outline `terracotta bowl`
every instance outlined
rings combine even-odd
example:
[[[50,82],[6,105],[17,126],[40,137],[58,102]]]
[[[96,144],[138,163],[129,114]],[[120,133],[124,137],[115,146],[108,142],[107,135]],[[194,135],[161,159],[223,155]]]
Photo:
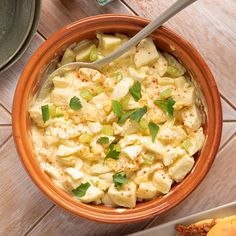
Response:
[[[207,138],[204,146],[201,152],[196,157],[196,162],[194,167],[190,174],[180,183],[174,186],[170,192],[166,195],[150,201],[142,203],[138,203],[134,209],[130,209],[120,212],[113,208],[84,204],[73,198],[65,191],[56,186],[46,174],[41,169],[35,155],[30,134],[30,120],[28,111],[29,103],[38,89],[37,85],[41,78],[42,74],[48,66],[52,60],[61,55],[66,47],[85,38],[94,38],[97,32],[111,33],[116,32],[124,33],[131,36],[135,34],[147,24],[149,20],[134,16],[111,14],[113,15],[99,15],[83,19],[67,26],[57,32],[44,42],[34,54],[26,66],[19,80],[15,94],[13,108],[13,130],[15,143],[21,160],[25,168],[38,187],[56,204],[72,213],[85,218],[97,221],[109,223],[128,223],[140,221],[156,216],[174,207],[186,198],[199,184],[203,179],[211,167],[219,146],[221,136],[222,124],[222,113],[219,93],[213,77],[206,63],[196,49],[188,42],[169,29],[162,27],[155,31],[151,36],[155,42],[158,48],[174,54],[180,59],[193,77],[201,90],[205,101],[207,112],[206,122],[204,126],[204,131]]]

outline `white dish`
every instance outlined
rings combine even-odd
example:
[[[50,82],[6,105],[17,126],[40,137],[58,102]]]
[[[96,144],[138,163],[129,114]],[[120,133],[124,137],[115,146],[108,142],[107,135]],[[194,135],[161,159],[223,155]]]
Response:
[[[233,202],[228,204],[211,209],[201,212],[185,217],[166,223],[146,230],[129,235],[132,236],[176,236],[177,232],[176,233],[175,227],[177,224],[188,225],[189,225],[198,221],[210,218],[220,218],[225,217],[236,214],[236,202]]]

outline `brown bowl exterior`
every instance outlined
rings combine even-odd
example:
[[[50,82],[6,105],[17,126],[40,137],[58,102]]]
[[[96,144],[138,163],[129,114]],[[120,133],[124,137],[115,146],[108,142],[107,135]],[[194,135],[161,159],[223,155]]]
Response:
[[[61,55],[64,49],[71,44],[86,38],[94,38],[97,32],[111,33],[116,32],[125,33],[132,36],[150,22],[148,20],[135,16],[111,14],[108,15],[99,15],[83,19],[67,26],[57,32],[44,42],[34,54],[26,66],[19,80],[15,94],[13,108],[13,133],[16,146],[23,165],[33,180],[42,191],[56,204],[72,213],[85,218],[101,222],[112,223],[130,223],[144,220],[158,215],[172,208],[182,201],[198,186],[209,170],[212,164],[218,149],[221,137],[222,123],[222,113],[219,93],[213,77],[207,65],[199,53],[185,40],[172,31],[164,27],[157,29],[151,36],[155,42],[158,48],[173,53],[173,48],[174,52],[194,77],[200,87],[206,102],[207,108],[207,120],[203,130],[207,137],[203,149],[196,159],[195,166],[189,175],[180,183],[173,187],[171,191],[166,195],[147,202],[140,203],[133,209],[128,209],[120,213],[114,208],[84,204],[73,198],[66,192],[55,185],[51,180],[41,169],[35,155],[30,134],[30,120],[28,110],[30,100],[37,90],[37,84],[43,72],[47,66],[56,56]]]

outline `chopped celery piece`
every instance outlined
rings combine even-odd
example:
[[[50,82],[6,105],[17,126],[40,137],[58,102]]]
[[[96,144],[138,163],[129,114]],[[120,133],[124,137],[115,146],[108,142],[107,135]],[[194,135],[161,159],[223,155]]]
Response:
[[[92,141],[93,137],[91,134],[86,133],[82,134],[79,138],[79,141],[82,143],[90,143]]]
[[[63,116],[63,109],[60,107],[56,107],[55,117],[59,117]]]
[[[97,50],[98,52],[97,48],[92,48],[90,52],[90,56],[88,57],[90,57],[90,61],[94,62],[95,61],[98,59],[98,54]]]
[[[148,121],[144,118],[142,118],[139,123],[139,128],[141,128],[143,130],[148,128]]]
[[[182,146],[187,152],[189,148],[193,145],[190,140],[186,139],[187,140],[183,141]]]
[[[84,89],[80,91],[80,96],[87,101],[91,100],[93,97],[93,95],[90,90],[86,89]]]
[[[161,99],[165,99],[169,97],[171,97],[172,93],[172,90],[169,88],[166,89],[160,93],[160,97]]]
[[[117,73],[116,71],[115,78],[117,83],[121,81],[123,77],[123,74],[122,73],[118,71]]]
[[[49,106],[47,105],[43,105],[42,107],[41,105],[42,117],[44,123],[48,120],[49,120],[50,115],[49,110]]]
[[[102,134],[107,135],[113,135],[114,134],[113,127],[110,125],[104,125],[101,131]]]
[[[155,159],[155,157],[151,155],[146,155],[144,156],[143,157],[143,164],[152,165]]]
[[[104,90],[105,89],[101,86],[97,86],[93,88],[93,92],[96,94],[99,94],[103,92]]]
[[[129,102],[130,98],[131,97],[127,96],[123,98],[120,102],[123,108],[125,109],[127,106]]]
[[[55,105],[51,105],[50,107],[49,105],[49,110],[50,118],[54,118],[56,115],[56,106]]]
[[[173,66],[168,66],[167,69],[167,71],[166,71],[168,75],[170,75],[172,77],[176,77],[180,76],[181,73],[179,72],[178,68],[177,68]]]

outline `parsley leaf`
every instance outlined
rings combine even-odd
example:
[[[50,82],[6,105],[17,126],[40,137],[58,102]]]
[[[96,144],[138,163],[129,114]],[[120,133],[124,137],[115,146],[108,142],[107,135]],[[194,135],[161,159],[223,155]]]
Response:
[[[154,103],[164,112],[170,117],[173,117],[173,113],[174,109],[173,107],[175,103],[176,102],[172,99],[174,98],[170,98],[166,100],[155,100]]]
[[[48,105],[45,105],[41,106],[42,116],[42,120],[43,118],[44,124],[48,119],[49,121],[49,106]]]
[[[80,97],[75,96],[74,97],[70,99],[70,101],[69,105],[71,109],[76,110],[80,110],[82,107],[81,102],[79,98]]]
[[[115,183],[115,187],[118,189],[124,184],[128,183],[128,179],[125,172],[121,171],[123,172],[119,172],[113,175],[113,182]]]
[[[118,121],[118,124],[122,124],[130,117],[132,113],[134,113],[135,110],[130,110],[126,112],[127,113],[122,114]]]
[[[123,114],[122,113],[123,108],[121,104],[117,101],[116,100],[112,100],[112,108],[114,113],[119,117]]]
[[[103,145],[104,144],[108,144],[109,142],[109,138],[107,137],[100,137],[97,141],[97,143]]]
[[[130,116],[130,119],[135,121],[139,122],[143,116],[147,111],[147,106],[144,106],[144,107],[136,109]]]
[[[134,84],[129,90],[130,93],[136,102],[140,100],[142,98],[141,89],[141,83],[138,81],[134,83]]]
[[[85,183],[83,185],[83,183],[78,186],[77,188],[72,190],[73,193],[78,197],[83,197],[86,193],[86,192],[91,185],[87,182]]]
[[[120,158],[118,157],[120,153],[120,152],[115,150],[115,149],[112,150],[110,150],[107,154],[105,158],[105,159],[112,158],[110,159],[115,159],[115,160]]]
[[[148,126],[150,133],[152,137],[152,141],[154,144],[155,140],[155,139],[159,130],[159,126],[157,125],[153,122],[149,122]]]

